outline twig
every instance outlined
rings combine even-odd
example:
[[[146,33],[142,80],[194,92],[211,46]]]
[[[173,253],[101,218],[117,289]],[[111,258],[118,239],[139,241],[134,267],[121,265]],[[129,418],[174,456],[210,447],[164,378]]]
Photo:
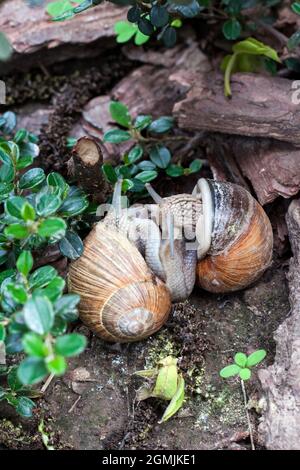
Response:
[[[73,411],[77,404],[80,400],[82,398],[81,394],[76,400],[68,411],[68,413],[71,413]]]
[[[278,31],[272,26],[263,22],[264,21],[258,20],[257,23],[260,26],[267,32],[270,34],[280,42],[283,46],[287,44],[288,40],[288,39],[289,38],[279,31]]]
[[[245,409],[246,414],[247,418],[248,425],[250,438],[251,445],[251,449],[254,450],[255,450],[255,448],[253,436],[252,427],[250,419],[249,412],[247,406],[248,403],[247,396],[245,388],[244,382],[241,378],[241,386],[243,394]]]
[[[40,391],[43,395],[45,393],[48,387],[52,381],[55,376],[54,374],[50,374],[46,381],[42,387]]]

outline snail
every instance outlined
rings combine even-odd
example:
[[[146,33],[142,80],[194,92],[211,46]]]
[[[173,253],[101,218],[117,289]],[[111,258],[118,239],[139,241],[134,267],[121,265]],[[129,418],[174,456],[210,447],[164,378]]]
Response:
[[[121,209],[121,181],[116,184],[113,197],[112,209],[102,222],[98,222],[86,239],[83,255],[71,264],[69,274],[69,289],[81,295],[80,314],[82,321],[104,340],[116,342],[128,342],[140,340],[156,332],[167,320],[172,302],[183,300],[189,296],[196,283],[210,292],[230,292],[244,288],[257,280],[269,265],[272,259],[273,237],[270,221],[262,208],[246,189],[231,183],[217,182],[201,178],[198,182],[192,194],[183,194],[162,198],[147,184],[148,191],[156,204]]]

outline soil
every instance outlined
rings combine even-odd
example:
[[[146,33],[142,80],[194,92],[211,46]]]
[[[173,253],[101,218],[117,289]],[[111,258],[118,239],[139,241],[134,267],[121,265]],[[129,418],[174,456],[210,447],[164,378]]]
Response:
[[[0,425],[1,443],[10,448],[42,448],[41,437],[36,429],[42,417],[52,445],[59,449],[193,449],[249,448],[248,430],[240,384],[235,378],[225,381],[219,377],[219,370],[231,361],[236,351],[251,352],[258,348],[265,348],[268,352],[265,365],[272,363],[274,356],[273,332],[289,313],[285,272],[278,266],[273,266],[257,284],[239,293],[227,295],[212,295],[197,288],[188,301],[175,305],[169,321],[160,332],[143,342],[126,345],[109,345],[94,336],[80,323],[75,329],[87,335],[89,342],[88,348],[80,357],[71,359],[67,376],[52,381],[43,398],[39,400],[34,420],[20,420],[11,408],[2,409],[1,414],[6,416]],[[136,392],[142,381],[131,374],[152,365],[159,359],[170,354],[179,357],[179,364],[187,384],[186,402],[179,413],[167,423],[158,425],[158,419],[162,416],[166,403],[152,399],[137,403],[135,399]],[[255,372],[254,377],[247,385],[248,397],[253,406],[251,410],[251,420],[255,430],[259,420],[259,405],[260,391]],[[260,448],[261,443],[255,431],[256,445]]]
[[[43,418],[45,432],[49,438],[49,444],[58,449],[250,449],[248,428],[240,384],[235,378],[225,381],[219,377],[219,370],[230,362],[237,351],[248,353],[262,347],[268,351],[265,365],[271,364],[275,353],[273,334],[277,327],[289,314],[288,292],[283,264],[276,261],[259,282],[244,291],[228,295],[215,295],[196,289],[188,301],[174,306],[171,316],[164,328],[154,336],[142,342],[126,345],[109,345],[94,336],[80,323],[74,328],[88,337],[88,347],[81,357],[70,359],[68,375],[53,380],[42,398],[38,400],[34,418],[30,420],[20,419],[11,407],[0,403],[0,446],[11,449],[39,449],[44,448],[38,426]],[[104,57],[61,64],[44,71],[37,70],[7,79],[8,105],[17,109],[22,105],[42,104],[54,111],[43,125],[40,137],[42,158],[40,162],[46,170],[66,172],[65,164],[69,157],[66,147],[66,137],[86,102],[95,96],[105,93],[135,66],[118,51],[112,50]],[[136,392],[143,381],[133,375],[135,371],[150,367],[166,355],[174,355],[179,358],[179,366],[183,373],[187,386],[184,407],[166,424],[157,424],[167,404],[152,398],[137,404]],[[252,406],[251,417],[257,448],[262,446],[256,431],[259,420],[260,391],[256,373],[247,386],[247,393]]]

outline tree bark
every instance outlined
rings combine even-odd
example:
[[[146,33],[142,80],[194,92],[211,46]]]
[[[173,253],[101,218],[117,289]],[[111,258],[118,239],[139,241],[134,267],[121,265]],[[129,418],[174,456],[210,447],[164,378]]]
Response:
[[[292,99],[295,90],[291,88],[293,82],[287,79],[251,74],[234,74],[231,79],[232,87],[232,99],[224,97],[224,79],[219,73],[214,76],[210,74],[200,74],[191,76],[192,87],[185,99],[174,106],[174,114],[177,118],[180,127],[191,130],[204,130],[239,135],[272,138],[300,145],[300,108],[298,102]],[[188,80],[187,74],[184,80]]]
[[[111,190],[110,186],[105,179],[102,172],[103,154],[99,143],[95,139],[87,137],[82,137],[77,142],[73,150],[72,157],[68,163],[68,169],[70,174],[75,177],[82,189],[92,198],[93,202],[100,203],[106,201],[107,197]]]
[[[266,405],[260,430],[264,437],[267,449],[276,450],[300,450],[300,444],[300,199],[291,202],[287,215],[287,220],[289,235],[293,253],[293,257],[290,262],[288,277],[290,293],[291,315],[280,325],[275,334],[275,338],[277,345],[275,361],[273,365],[265,370],[259,371],[259,376],[264,392],[266,400]]]
[[[0,4],[0,30],[6,34],[12,44],[14,51],[13,57],[9,62],[1,64],[1,73],[8,72],[15,67],[24,69],[41,64],[48,64],[72,58],[85,57],[99,54],[100,40],[102,49],[114,46],[115,40],[114,25],[116,21],[122,20],[126,14],[126,9],[106,2],[85,11],[67,21],[52,21],[46,10],[45,4],[32,8],[24,0],[6,0]]]

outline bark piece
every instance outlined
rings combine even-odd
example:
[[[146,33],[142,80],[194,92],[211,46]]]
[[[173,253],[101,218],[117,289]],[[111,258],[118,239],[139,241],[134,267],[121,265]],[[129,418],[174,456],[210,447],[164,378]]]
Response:
[[[101,48],[110,47],[115,42],[113,26],[115,22],[123,19],[127,11],[110,3],[105,2],[78,15],[69,20],[61,22],[53,22],[45,10],[45,3],[32,9],[24,0],[5,0],[0,7],[0,31],[4,32],[10,40],[15,52],[12,60],[13,64],[27,67],[32,64],[43,63],[51,63],[75,57],[99,54],[99,40],[101,40]],[[1,65],[1,71],[10,68],[10,63]]]
[[[274,450],[300,450],[300,444],[300,329],[300,200],[293,200],[290,205],[287,216],[287,221],[293,254],[290,263],[288,277],[290,293],[291,315],[280,325],[275,334],[275,338],[277,345],[275,361],[273,365],[264,370],[259,371],[259,377],[266,397],[266,407],[260,429],[264,437],[267,448]]]
[[[224,80],[220,74],[198,74],[191,77],[192,87],[185,99],[174,106],[174,114],[178,119],[179,126],[184,129],[195,130],[204,130],[239,135],[272,138],[300,145],[300,108],[293,96],[295,90],[291,88],[293,82],[287,79],[251,74],[234,74],[231,80],[232,86],[232,99],[224,98]]]
[[[286,198],[296,195],[300,188],[300,149],[286,142],[282,142],[271,139],[267,139],[233,136],[227,136],[216,134],[209,137],[208,152],[208,157],[215,179],[231,181],[249,188],[248,182],[250,181],[260,203],[264,205],[273,201],[279,196]]]
[[[103,161],[103,154],[99,143],[94,139],[86,137],[82,137],[77,142],[73,150],[72,157],[68,163],[69,172],[75,177],[79,184],[87,194],[91,196],[92,200],[97,203],[100,203],[105,201],[110,190],[111,189],[104,177],[101,169]]]

